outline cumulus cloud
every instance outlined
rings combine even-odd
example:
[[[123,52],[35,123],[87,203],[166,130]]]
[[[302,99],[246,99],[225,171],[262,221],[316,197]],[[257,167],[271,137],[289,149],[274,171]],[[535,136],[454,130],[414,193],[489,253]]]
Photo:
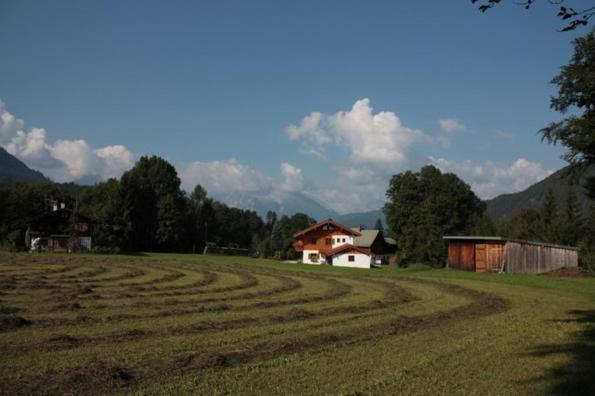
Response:
[[[42,128],[25,129],[25,123],[22,119],[18,119],[6,110],[4,102],[0,101],[0,145],[10,153],[23,161],[29,166],[43,173],[58,182],[80,181],[87,182],[92,182],[111,177],[117,177],[134,164],[134,155],[123,146],[117,145],[94,149],[84,140],[58,140],[53,143],[48,142],[46,129]]]
[[[470,185],[474,192],[484,199],[491,198],[500,194],[520,191],[541,180],[553,173],[553,171],[545,169],[542,165],[536,162],[532,162],[524,158],[520,158],[510,165],[497,164],[490,161],[483,163],[477,163],[469,160],[463,161],[454,161],[441,158],[438,159],[430,157],[430,163],[436,166],[444,172],[451,172],[456,174]]]
[[[240,163],[235,159],[221,160],[203,162],[199,161],[192,162],[184,169],[180,172],[184,188],[190,190],[198,184],[202,185],[209,193],[217,193],[235,191],[252,191],[270,188],[273,186],[273,179],[246,165]]]
[[[382,207],[385,193],[388,185],[388,176],[385,174],[369,167],[348,166],[339,168],[333,180],[327,185],[320,187],[311,193],[320,199],[339,213],[346,213],[378,209]]]
[[[449,133],[465,132],[467,129],[465,125],[461,123],[456,119],[446,118],[438,120],[438,123],[442,131]]]
[[[304,183],[304,178],[300,169],[288,163],[285,162],[281,164],[281,171],[283,178],[283,182],[281,186],[282,189],[292,191],[299,191],[303,187]]]
[[[302,150],[320,157],[324,154],[325,146],[332,143],[349,149],[351,160],[363,164],[368,164],[381,167],[401,168],[407,163],[409,150],[412,144],[421,139],[424,135],[421,131],[404,126],[398,116],[393,112],[382,112],[374,113],[368,97],[355,102],[350,110],[342,111],[329,115],[318,112],[313,112],[306,116],[299,125],[290,125],[285,130],[290,140],[302,143]]]

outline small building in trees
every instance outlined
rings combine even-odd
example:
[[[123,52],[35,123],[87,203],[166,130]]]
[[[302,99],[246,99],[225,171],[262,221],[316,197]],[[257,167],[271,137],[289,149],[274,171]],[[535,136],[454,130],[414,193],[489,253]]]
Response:
[[[473,236],[444,236],[448,244],[448,252],[447,267],[455,269],[477,272],[541,273],[547,272],[561,268],[578,266],[578,248],[546,243],[497,237]]]
[[[92,240],[96,226],[98,222],[91,218],[67,208],[63,204],[60,208],[54,207],[52,211],[32,220],[30,222],[25,234],[27,247],[32,250],[43,251],[63,252],[80,251],[89,251],[92,246]]]
[[[302,263],[309,264],[325,264],[335,266],[362,268],[370,268],[375,265],[386,264],[396,251],[396,246],[392,240],[385,238],[380,230],[365,230],[361,227],[355,228],[350,228],[330,219],[327,219],[295,234],[293,248],[298,252],[302,252]]]

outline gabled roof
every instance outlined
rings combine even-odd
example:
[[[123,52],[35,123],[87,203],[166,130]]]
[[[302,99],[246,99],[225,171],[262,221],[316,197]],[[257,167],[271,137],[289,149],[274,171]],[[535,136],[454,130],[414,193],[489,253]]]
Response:
[[[322,228],[325,226],[332,226],[335,228],[345,232],[347,234],[355,236],[361,236],[360,232],[354,230],[339,223],[335,222],[331,217],[322,221],[295,234],[294,233],[294,238],[302,236],[308,233]]]
[[[343,244],[331,250],[327,255],[332,256],[339,253],[350,250],[354,250],[358,252],[363,254],[370,255],[370,252],[360,247],[349,244]]]
[[[380,231],[376,229],[365,229],[360,231],[361,235],[354,238],[354,245],[359,247],[370,248],[376,239]]]

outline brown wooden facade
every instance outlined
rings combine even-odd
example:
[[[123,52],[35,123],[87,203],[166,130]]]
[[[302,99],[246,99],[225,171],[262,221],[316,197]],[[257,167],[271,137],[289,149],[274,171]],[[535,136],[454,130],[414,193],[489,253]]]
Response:
[[[330,218],[324,221],[299,232],[294,235],[296,242],[292,245],[296,251],[311,250],[318,250],[318,251],[329,255],[333,249],[333,238],[340,236],[350,235],[351,236],[357,236],[361,233],[333,221]]]
[[[464,237],[448,236],[443,238],[448,241],[448,255],[447,266],[450,268],[476,272],[506,272],[519,273],[523,272],[536,273],[542,273],[565,267],[576,267],[578,263],[578,254],[577,249],[573,247],[495,237]]]

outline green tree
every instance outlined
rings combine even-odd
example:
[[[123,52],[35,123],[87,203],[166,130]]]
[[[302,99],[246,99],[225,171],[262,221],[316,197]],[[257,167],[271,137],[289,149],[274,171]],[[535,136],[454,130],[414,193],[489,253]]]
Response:
[[[557,201],[554,194],[552,189],[550,188],[547,193],[543,209],[544,221],[547,225],[553,223],[556,218],[558,214]]]
[[[375,223],[373,229],[379,230],[382,235],[384,235],[384,228],[382,224],[382,222],[380,218],[378,218]]]
[[[580,26],[586,26],[589,20],[595,13],[595,6],[580,8],[573,8],[569,6],[565,0],[549,0],[546,2],[553,6],[556,6],[558,11],[557,16],[566,24],[560,31],[570,31],[575,29]],[[484,13],[502,2],[502,0],[471,0],[472,5],[479,2],[479,10]],[[524,0],[522,1],[514,1],[515,4],[523,7],[527,10],[531,8],[538,0]],[[544,4],[545,0],[540,2]]]
[[[544,241],[544,235],[546,235],[546,230],[543,218],[543,210],[535,208],[522,208],[513,217],[503,222],[499,227],[499,234],[506,237],[525,240],[538,241]],[[545,241],[549,243],[553,241]]]
[[[572,246],[577,246],[581,240],[583,235],[583,223],[582,212],[575,192],[572,188],[568,193],[565,204],[564,221],[563,243]]]
[[[446,256],[446,247],[442,239],[443,235],[456,235],[467,234],[476,226],[475,222],[485,213],[485,204],[471,191],[470,187],[455,175],[450,173],[442,174],[435,166],[427,165],[418,172],[407,172],[395,175],[391,179],[386,195],[387,199],[384,209],[388,226],[399,247],[398,253],[400,262],[405,265],[418,262],[439,266],[444,264]]]
[[[113,249],[118,249],[122,247],[123,241],[124,224],[122,216],[122,198],[121,187],[119,181],[115,179],[110,179],[85,189],[81,194],[79,200],[79,211],[99,221],[96,231],[94,241],[94,245]]]
[[[175,246],[179,246],[179,231],[182,226],[182,219],[181,215],[184,211],[183,195],[180,189],[180,180],[174,167],[165,160],[156,156],[148,157],[142,156],[132,169],[123,174],[121,181],[123,208],[123,217],[126,227],[125,231],[126,247],[132,250],[170,250]]]
[[[574,40],[574,53],[568,65],[562,67],[559,75],[550,82],[558,86],[558,95],[551,98],[551,107],[564,114],[570,111],[583,114],[573,114],[560,121],[552,123],[540,131],[544,139],[551,143],[562,143],[568,150],[564,157],[575,169],[584,170],[587,166],[595,163],[595,111],[595,32],[593,31],[583,37]],[[588,178],[586,186],[590,194],[595,197],[595,178]]]
[[[558,203],[552,189],[550,188],[547,193],[544,205],[541,213],[542,217],[544,234],[540,236],[539,240],[552,243],[563,243],[564,223],[560,215],[558,208]]]

